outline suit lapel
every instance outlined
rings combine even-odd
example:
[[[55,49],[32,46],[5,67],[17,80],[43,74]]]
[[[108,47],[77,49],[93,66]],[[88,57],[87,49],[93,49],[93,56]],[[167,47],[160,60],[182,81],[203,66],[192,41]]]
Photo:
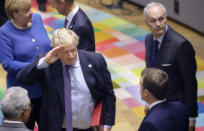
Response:
[[[152,65],[152,58],[151,60],[152,56],[152,49],[153,35],[151,34],[147,37],[146,46],[146,55],[147,63],[150,63],[148,65]],[[148,67],[149,67],[150,66],[148,66]]]
[[[81,9],[79,7],[79,9],[73,18],[68,28],[68,29],[72,30],[77,20],[80,15]]]
[[[90,91],[93,84],[93,82],[91,82],[91,78],[92,78],[94,77],[90,77],[88,76],[93,75],[92,72],[93,64],[91,63],[90,62],[87,58],[82,51],[78,50],[78,54],[81,67],[84,78],[87,85]]]

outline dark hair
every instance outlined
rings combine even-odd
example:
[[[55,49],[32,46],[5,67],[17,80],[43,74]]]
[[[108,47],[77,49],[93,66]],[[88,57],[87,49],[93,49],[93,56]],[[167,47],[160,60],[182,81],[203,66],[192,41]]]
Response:
[[[68,3],[73,4],[75,0],[64,0]]]
[[[168,89],[170,88],[170,84],[167,73],[166,73],[163,71],[159,69],[155,68],[147,68],[143,70],[141,74],[142,78],[142,87],[143,89],[147,89],[153,96],[159,100],[161,100],[165,98],[166,98],[167,92],[168,94]]]

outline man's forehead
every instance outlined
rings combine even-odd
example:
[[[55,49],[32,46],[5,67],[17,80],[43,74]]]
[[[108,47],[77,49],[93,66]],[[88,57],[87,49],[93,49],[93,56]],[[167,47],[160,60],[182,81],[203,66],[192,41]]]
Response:
[[[69,50],[77,49],[76,45],[72,44],[73,45],[67,46],[65,44],[65,46],[64,50],[68,51]]]
[[[162,9],[162,8],[158,6],[153,6],[155,7],[148,8],[147,13],[149,17],[156,17],[157,15],[157,17],[165,15],[165,13]]]

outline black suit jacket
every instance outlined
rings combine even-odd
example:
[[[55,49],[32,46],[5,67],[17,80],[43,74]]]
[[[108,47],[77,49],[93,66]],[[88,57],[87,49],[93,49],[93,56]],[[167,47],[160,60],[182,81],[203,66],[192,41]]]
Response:
[[[79,42],[78,49],[80,49],[90,51],[95,51],[95,39],[93,27],[90,20],[89,19],[85,13],[80,9],[78,11],[73,18],[68,28],[74,31],[79,37]]]
[[[186,108],[182,103],[178,102],[162,102],[152,107],[152,108],[142,122],[139,128],[139,131],[188,131],[188,127],[189,121],[187,112]]]
[[[17,78],[21,83],[26,84],[32,83],[36,81],[40,81],[42,85],[43,89],[43,100],[41,110],[39,129],[41,131],[61,131],[62,121],[63,123],[63,118],[65,114],[64,95],[64,87],[63,70],[61,61],[59,60],[45,68],[40,70],[36,68],[39,58],[37,58],[34,62],[26,67],[18,74]],[[115,103],[116,99],[114,93],[110,74],[107,68],[106,62],[101,54],[87,51],[78,50],[78,54],[82,71],[86,82],[92,96],[96,103],[96,105],[102,100],[104,104],[103,109],[103,116],[105,125],[114,125],[115,117]],[[89,66],[91,63],[92,67]]]
[[[22,123],[11,123],[3,122],[0,127],[0,131],[32,131],[30,130]]]
[[[196,69],[197,69],[195,57],[195,52],[190,42],[182,36],[169,27],[169,28],[165,34],[160,48],[158,52],[157,57],[156,67],[161,69],[166,72],[169,76],[172,86],[169,91],[168,96],[168,100],[173,101],[179,101],[183,102],[186,106],[188,110],[188,113],[190,117],[196,117],[198,114],[197,109],[198,111],[197,100],[197,90]],[[146,62],[146,67],[152,67],[152,63],[151,58],[153,35],[149,33],[146,37],[145,41],[146,57],[145,56]]]

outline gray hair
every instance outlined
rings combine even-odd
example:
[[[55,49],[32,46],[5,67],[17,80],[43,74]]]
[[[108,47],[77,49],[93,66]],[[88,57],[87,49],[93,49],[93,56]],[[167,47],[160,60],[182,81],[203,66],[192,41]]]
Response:
[[[72,46],[70,45],[75,44],[77,46],[79,42],[79,38],[72,30],[65,28],[62,28],[55,30],[52,37],[51,41],[51,45],[54,47],[61,46],[59,45]]]
[[[21,87],[10,87],[12,88],[8,88],[5,92],[0,102],[1,106],[1,110],[5,118],[10,119],[18,119],[18,118],[21,114],[24,108],[29,109],[30,103],[31,103],[29,97],[28,98],[28,94],[27,90]]]
[[[167,15],[167,11],[165,7],[163,7],[165,6],[160,3],[155,2],[151,2],[149,3],[148,3],[145,7],[143,12],[146,20],[147,16],[147,11],[148,9],[153,7],[158,6],[163,10],[166,15]]]

